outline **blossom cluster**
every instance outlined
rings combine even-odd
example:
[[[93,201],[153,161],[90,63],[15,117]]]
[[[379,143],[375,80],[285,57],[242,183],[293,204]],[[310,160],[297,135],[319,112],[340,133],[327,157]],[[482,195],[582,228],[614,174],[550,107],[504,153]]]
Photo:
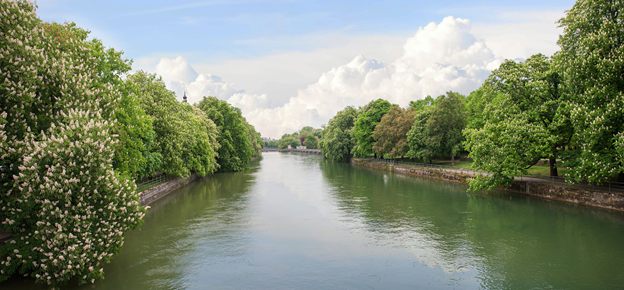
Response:
[[[104,275],[102,267],[122,246],[124,233],[139,226],[147,210],[140,206],[134,182],[113,169],[114,144],[118,136],[112,133],[117,121],[111,117],[114,110],[113,105],[121,97],[110,85],[94,84],[96,74],[94,58],[88,53],[90,46],[71,37],[60,39],[53,37],[36,15],[31,2],[1,0],[0,5],[0,68],[0,183],[0,227],[13,233],[12,239],[0,249],[0,281],[5,280],[15,273],[31,276],[39,281],[55,287],[77,276],[79,283],[93,282]]]

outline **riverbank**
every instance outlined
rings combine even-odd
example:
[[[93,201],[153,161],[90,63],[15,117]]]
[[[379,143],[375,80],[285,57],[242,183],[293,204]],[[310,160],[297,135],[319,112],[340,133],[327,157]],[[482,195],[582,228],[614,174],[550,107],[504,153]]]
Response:
[[[624,211],[624,194],[619,193],[607,192],[595,189],[578,188],[565,185],[542,183],[544,182],[524,181],[515,180],[510,187],[499,187],[498,189],[534,196],[550,199],[620,211]],[[418,176],[468,184],[468,179],[476,177],[475,175],[459,170],[455,172],[440,169],[426,168],[397,164],[389,164],[367,160],[355,159],[351,159],[351,163],[355,165]]]

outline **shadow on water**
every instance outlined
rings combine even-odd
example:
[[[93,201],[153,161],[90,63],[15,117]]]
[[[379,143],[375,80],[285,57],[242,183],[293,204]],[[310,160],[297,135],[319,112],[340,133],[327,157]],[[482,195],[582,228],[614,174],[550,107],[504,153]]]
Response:
[[[476,192],[466,193],[467,185],[411,176],[332,162],[322,160],[320,164],[324,177],[333,188],[332,193],[345,219],[356,219],[361,221],[369,232],[381,242],[408,249],[415,254],[419,261],[431,267],[439,267],[447,274],[472,270],[482,289],[587,289],[592,288],[609,289],[620,287],[624,277],[624,246],[624,214],[585,206],[547,200],[503,191]]]

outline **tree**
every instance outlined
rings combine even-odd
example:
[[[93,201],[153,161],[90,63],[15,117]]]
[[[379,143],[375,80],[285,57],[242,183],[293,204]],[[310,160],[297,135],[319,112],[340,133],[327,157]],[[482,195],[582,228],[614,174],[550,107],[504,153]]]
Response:
[[[44,29],[50,28],[37,18],[30,2],[14,1],[1,1],[0,6],[0,22],[3,26],[0,39],[0,75],[3,82],[0,86],[0,188],[0,229],[14,233],[10,241],[0,248],[0,282],[17,273],[30,276],[40,282],[56,287],[74,278],[81,284],[103,277],[102,265],[121,249],[125,232],[138,228],[147,210],[140,205],[134,182],[125,175],[113,170],[114,145],[116,138],[113,129],[117,121],[112,114],[114,110],[113,104],[122,98],[110,85],[98,77],[91,48],[81,35],[73,35],[65,30],[56,35]]]
[[[429,145],[428,125],[427,126],[431,113],[429,109],[427,109],[417,113],[414,123],[406,135],[409,149],[406,155],[407,157],[422,160],[425,162],[431,162],[437,151],[437,148]]]
[[[415,112],[420,112],[426,110],[430,107],[435,105],[435,100],[429,95],[423,99],[414,101],[410,101],[409,105],[411,109],[417,111]]]
[[[271,140],[267,143],[266,147],[271,148],[278,148],[279,144],[277,140]]]
[[[465,104],[466,114],[466,129],[480,129],[484,127],[485,121],[483,115],[485,109],[487,105],[493,102],[498,102],[506,96],[503,93],[495,91],[494,92],[487,90],[483,87],[482,87],[470,93],[466,98]]]
[[[352,151],[359,156],[366,157],[374,154],[373,147],[374,140],[373,136],[373,132],[377,124],[380,122],[382,117],[389,111],[392,106],[392,104],[385,100],[381,99],[378,99],[371,102],[359,110],[361,111],[353,128],[352,133],[355,138],[356,142],[355,146]]]
[[[219,148],[217,162],[220,166],[219,171],[226,172],[246,170],[248,164],[252,159],[254,155],[254,151],[247,124],[239,108],[233,107],[225,101],[220,100],[214,97],[204,97],[196,106],[206,113],[209,119],[211,119],[217,126],[219,134],[218,141],[221,147]]]
[[[342,162],[348,161],[350,152],[355,143],[352,137],[352,130],[356,121],[358,113],[354,107],[346,107],[344,110],[340,111],[329,121],[328,126],[324,128],[322,136],[319,142],[319,146],[325,158],[335,161]]]
[[[388,154],[390,158],[401,157],[405,156],[409,150],[409,147],[407,141],[407,133],[411,128],[415,120],[416,110],[411,110],[403,109],[397,106],[393,106],[382,118],[380,122],[376,127],[373,133],[373,137],[375,140],[373,147],[374,151],[381,155]]]
[[[565,93],[570,102],[568,110],[576,142],[567,152],[569,156],[566,178],[571,181],[581,181],[586,180],[592,183],[602,183],[617,174],[619,182],[624,182],[624,165],[621,156],[624,134],[624,62],[622,58],[624,54],[624,2],[618,1],[578,0],[574,5],[558,23],[564,30],[558,41],[561,50],[554,57],[557,70],[563,74],[564,82],[569,85]]]
[[[430,161],[435,155],[451,156],[452,166],[455,165],[455,156],[460,152],[462,148],[461,144],[463,140],[462,131],[465,126],[464,97],[457,93],[449,92],[446,95],[442,95],[437,98],[434,105],[425,111],[421,112],[408,133],[408,142],[410,149],[408,153],[409,157],[422,159]]]
[[[304,147],[305,145],[307,149],[316,149],[318,145],[318,141],[319,141],[318,137],[317,137],[313,135],[307,135],[305,140],[304,143]]]
[[[498,102],[489,103],[484,114],[484,128],[466,130],[466,146],[474,160],[473,167],[491,173],[490,176],[481,177],[471,182],[471,188],[495,187],[502,183],[506,185],[513,181],[514,176],[521,176],[529,168],[534,165],[542,158],[550,158],[551,176],[557,176],[556,161],[563,153],[573,136],[573,131],[569,121],[566,102],[561,92],[564,88],[558,73],[552,70],[550,59],[540,54],[529,57],[523,64],[508,60],[490,75],[483,89],[492,94],[501,93],[505,96]]]

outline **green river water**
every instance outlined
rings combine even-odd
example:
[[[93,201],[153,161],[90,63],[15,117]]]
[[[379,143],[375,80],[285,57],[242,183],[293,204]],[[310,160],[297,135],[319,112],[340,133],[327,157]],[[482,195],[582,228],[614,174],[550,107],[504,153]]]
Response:
[[[409,176],[325,161],[318,155],[263,153],[263,157],[251,164],[251,170],[239,173],[220,173],[206,179],[196,181],[153,203],[141,229],[128,233],[122,251],[105,268],[105,279],[84,286],[69,285],[63,289],[418,289],[624,289],[624,213],[547,200],[499,191],[468,193],[466,185]],[[47,289],[27,279],[15,278],[0,285],[0,289]]]

